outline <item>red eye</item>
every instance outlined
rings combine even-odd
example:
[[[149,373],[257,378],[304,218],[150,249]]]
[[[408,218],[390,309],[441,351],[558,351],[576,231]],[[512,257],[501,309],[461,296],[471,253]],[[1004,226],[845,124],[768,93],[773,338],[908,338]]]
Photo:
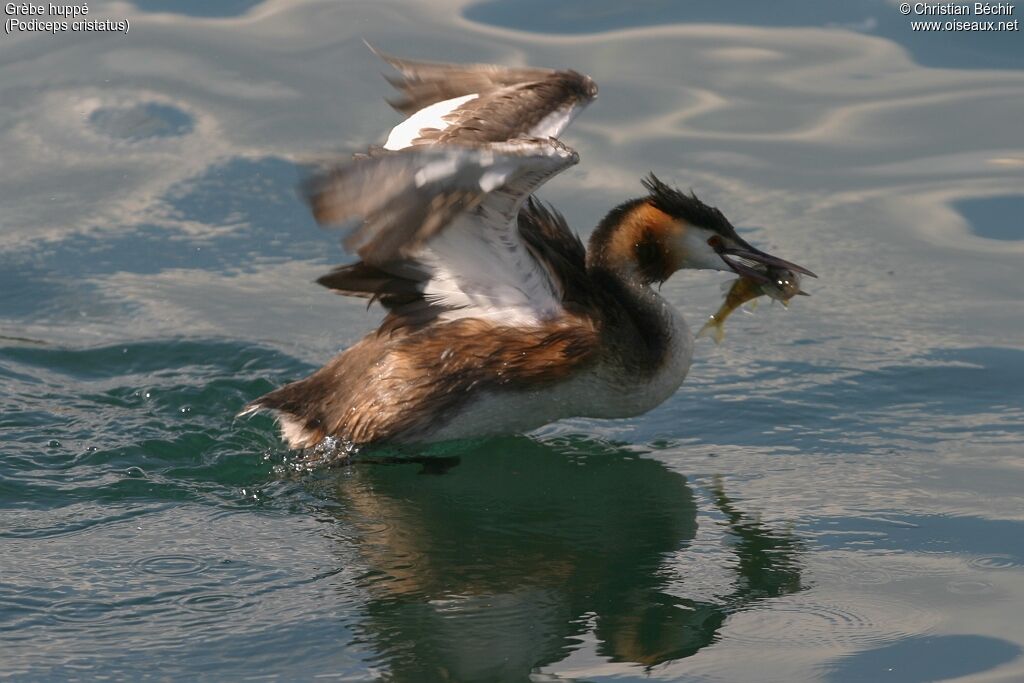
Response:
[[[717,250],[723,246],[722,239],[716,235],[709,238],[707,242],[709,246]]]

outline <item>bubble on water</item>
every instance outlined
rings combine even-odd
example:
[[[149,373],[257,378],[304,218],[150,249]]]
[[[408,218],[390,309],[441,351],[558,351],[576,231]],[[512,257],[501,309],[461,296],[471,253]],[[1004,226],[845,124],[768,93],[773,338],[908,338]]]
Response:
[[[349,441],[332,436],[327,436],[314,447],[303,449],[295,458],[286,458],[284,464],[287,469],[293,472],[308,472],[323,468],[347,463],[360,449]]]
[[[242,488],[241,493],[244,499],[257,503],[262,502],[266,500],[266,494],[261,489],[255,488]]]

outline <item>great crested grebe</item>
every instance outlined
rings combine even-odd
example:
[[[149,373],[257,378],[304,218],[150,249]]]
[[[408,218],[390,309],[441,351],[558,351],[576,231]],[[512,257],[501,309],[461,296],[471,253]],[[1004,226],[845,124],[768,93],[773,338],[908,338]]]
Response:
[[[638,415],[662,403],[681,385],[691,364],[693,337],[682,316],[652,288],[682,268],[727,270],[764,282],[766,266],[812,275],[807,269],[757,250],[742,239],[719,210],[662,182],[652,174],[643,180],[647,194],[614,207],[594,230],[586,250],[560,214],[530,196],[548,179],[578,162],[577,153],[556,139],[598,92],[592,79],[573,71],[406,61],[381,54],[401,75],[388,79],[403,96],[390,104],[409,117],[392,130],[385,145],[312,177],[303,187],[317,222],[334,225],[362,219],[344,241],[361,259],[325,274],[317,282],[342,294],[378,301],[388,312],[380,327],[311,375],[250,402],[241,414],[272,410],[290,448],[314,447],[329,436],[349,445],[435,441],[526,432],[565,417],[623,418]]]

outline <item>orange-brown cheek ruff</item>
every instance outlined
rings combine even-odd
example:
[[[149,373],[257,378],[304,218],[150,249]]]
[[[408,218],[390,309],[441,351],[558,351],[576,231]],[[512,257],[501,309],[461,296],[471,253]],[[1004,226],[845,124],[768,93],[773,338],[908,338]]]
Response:
[[[610,239],[603,250],[603,265],[617,272],[634,274],[645,284],[664,282],[684,264],[686,255],[683,246],[683,238],[687,228],[686,224],[647,202],[642,201],[628,208]]]

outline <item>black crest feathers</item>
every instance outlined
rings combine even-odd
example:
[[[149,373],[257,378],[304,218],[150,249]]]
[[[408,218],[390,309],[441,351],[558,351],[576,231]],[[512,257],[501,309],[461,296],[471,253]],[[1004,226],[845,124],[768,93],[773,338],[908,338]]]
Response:
[[[691,192],[687,194],[664,183],[652,173],[641,181],[649,193],[648,201],[658,209],[676,218],[682,219],[691,225],[698,226],[711,230],[723,236],[732,237],[736,235],[735,229],[720,210],[701,201]]]

